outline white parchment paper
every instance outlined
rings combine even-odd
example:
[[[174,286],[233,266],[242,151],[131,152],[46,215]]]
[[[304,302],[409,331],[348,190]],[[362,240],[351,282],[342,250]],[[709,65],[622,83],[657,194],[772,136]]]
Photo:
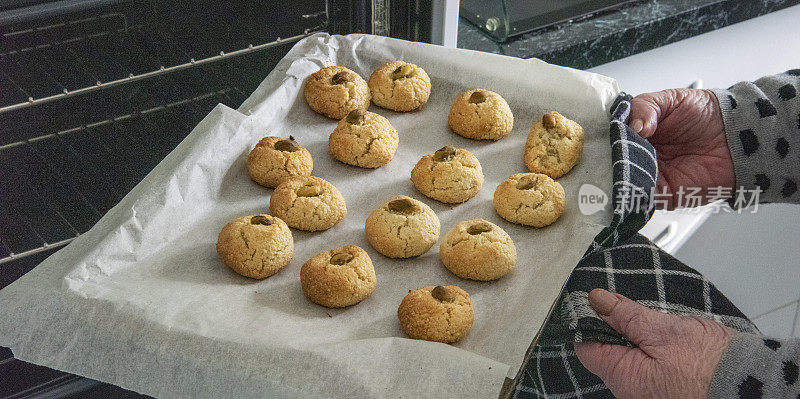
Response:
[[[608,192],[612,184],[607,111],[618,90],[615,80],[598,75],[527,60],[364,35],[336,36],[317,34],[297,44],[237,112],[220,104],[135,188],[93,228],[0,293],[0,344],[10,347],[17,358],[120,385],[142,393],[162,397],[497,397],[506,376],[514,377],[569,274],[594,237],[610,219],[609,211],[585,217],[578,211],[578,188],[588,182]],[[263,282],[240,277],[222,265],[215,252],[216,235],[226,222],[238,216],[266,212],[271,191],[250,182],[245,169],[246,153],[265,135],[293,136],[314,155],[314,174],[332,182],[344,194],[348,209],[347,219],[325,232],[310,233],[294,230],[295,254],[289,266]],[[427,106],[420,112],[396,113],[373,106],[369,109],[386,116],[399,132],[400,145],[392,162],[376,171],[352,167],[330,159],[326,141],[336,122],[312,112],[301,95],[304,79],[324,65],[344,65],[366,78],[381,64],[397,58],[423,66],[432,79],[433,90]],[[443,235],[460,220],[482,217],[503,227],[515,241],[519,256],[518,268],[498,281],[483,283],[460,280],[440,265],[437,244],[426,254],[410,260],[390,260],[373,251],[363,235],[364,222],[371,209],[394,194],[406,194],[428,203],[440,217]],[[522,156],[525,138],[532,123],[549,110],[557,110],[585,127],[586,141],[583,160],[559,181],[566,189],[567,211],[554,225],[540,230],[512,225],[497,216],[492,206],[493,189],[511,174],[526,171]],[[316,253],[352,243],[369,251],[379,280],[374,294],[357,306],[336,310],[315,306],[303,297],[299,280],[300,266]],[[470,334],[456,345],[406,340],[397,322],[396,308],[410,288],[457,283],[470,294],[476,318]],[[486,180],[480,194],[463,205],[449,206],[424,197],[410,184],[410,171],[420,157],[448,144],[471,150],[481,161]],[[516,119],[511,135],[498,142],[470,141],[454,134],[447,127],[448,106],[459,92],[476,87],[497,91],[508,101]]]

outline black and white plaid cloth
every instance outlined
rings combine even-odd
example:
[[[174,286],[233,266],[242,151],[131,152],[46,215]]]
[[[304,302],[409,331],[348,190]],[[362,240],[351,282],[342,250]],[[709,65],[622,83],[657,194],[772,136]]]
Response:
[[[594,398],[614,397],[600,379],[583,367],[574,352],[573,342],[593,341],[623,345],[631,345],[626,339],[598,317],[588,304],[588,293],[596,287],[619,293],[645,306],[667,313],[708,317],[743,332],[758,332],[757,328],[721,293],[702,275],[663,251],[638,232],[653,214],[652,200],[658,169],[654,148],[626,125],[630,110],[630,96],[622,93],[612,105],[611,138],[614,183],[612,197],[614,215],[611,224],[599,233],[571,275],[560,298],[537,343],[514,392],[516,398]]]

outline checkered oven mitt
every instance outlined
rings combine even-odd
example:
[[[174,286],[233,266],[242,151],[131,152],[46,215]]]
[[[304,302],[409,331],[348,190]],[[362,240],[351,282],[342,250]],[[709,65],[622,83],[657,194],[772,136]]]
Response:
[[[743,332],[758,332],[757,328],[721,293],[702,275],[663,251],[647,239],[637,233],[651,217],[654,210],[651,206],[658,170],[654,148],[626,125],[630,110],[631,96],[621,93],[612,106],[612,118],[610,130],[614,182],[612,195],[614,214],[611,224],[599,233],[571,275],[527,363],[514,392],[516,398],[539,397],[559,398],[614,397],[601,380],[582,366],[573,349],[573,342],[592,341],[631,346],[628,341],[598,317],[588,304],[588,293],[596,287],[619,293],[648,307],[667,313],[708,317]]]

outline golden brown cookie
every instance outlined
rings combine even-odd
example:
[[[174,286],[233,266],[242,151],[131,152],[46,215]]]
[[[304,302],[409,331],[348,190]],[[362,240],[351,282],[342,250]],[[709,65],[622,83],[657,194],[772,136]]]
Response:
[[[276,187],[282,179],[291,176],[309,176],[313,169],[313,160],[308,150],[297,143],[292,136],[288,139],[273,136],[269,136],[261,139],[251,151],[247,159],[247,170],[252,180],[261,185],[272,188]]]
[[[447,343],[454,343],[463,338],[469,331],[473,323],[473,308],[467,293],[457,286],[452,285],[448,286],[428,286],[409,292],[404,298],[398,308],[398,319],[403,330],[409,338]]]
[[[444,265],[452,272],[460,278],[483,281],[496,280],[515,268],[517,258],[516,248],[510,236],[500,227],[483,219],[479,218],[458,223],[444,237],[440,247],[440,257]]]
[[[332,227],[343,219],[347,213],[345,201],[339,190],[330,183],[322,178],[311,176],[294,176],[284,179],[275,189],[270,199],[270,212],[274,215],[281,218],[291,227],[308,231],[324,230]]]
[[[416,65],[402,61],[392,61],[381,66],[372,73],[369,79],[368,84],[372,97],[372,102],[381,107],[396,111],[411,111],[419,109],[428,101],[431,89],[431,81],[425,70]]]
[[[370,93],[367,85],[363,78],[350,69],[340,66],[330,66],[321,69],[307,77],[304,89],[304,95],[310,107],[317,112],[334,119],[342,119],[351,111],[357,109],[367,109],[370,103]]]
[[[219,234],[216,246],[217,253],[224,264],[242,276],[260,279],[272,276],[289,263],[293,255],[293,240],[291,232],[284,221],[276,217],[268,215],[255,215],[237,218],[225,225]]]
[[[570,171],[579,160],[582,154],[584,141],[584,133],[582,127],[577,123],[563,116],[554,110],[544,115],[542,119],[535,122],[528,135],[524,153],[524,160],[530,172],[542,173],[556,179]]]
[[[347,117],[341,120],[329,137],[329,151],[333,157],[344,163],[365,168],[377,168],[391,161],[399,143],[398,132],[391,125],[387,119],[380,115],[361,109],[350,111]]]
[[[456,149],[450,146],[445,146],[432,154],[426,155],[421,158],[411,172],[411,179],[416,188],[426,196],[445,203],[462,203],[475,196],[481,189],[484,179],[481,166],[477,158],[470,151],[463,149]]]
[[[506,101],[497,93],[481,89],[472,89],[461,94],[452,102],[448,118],[449,125],[454,132],[466,138],[484,140],[499,140],[506,136],[513,128],[513,115]]]
[[[393,258],[405,258],[417,256],[426,252],[437,242],[440,229],[440,222],[434,211],[424,203],[406,196],[399,195],[389,199],[371,212],[366,221],[365,228],[365,235],[372,246],[383,255]]]
[[[499,215],[510,222],[535,227],[544,227],[554,222],[563,213],[565,205],[565,195],[563,187],[557,182],[546,175],[535,173],[519,173],[511,176],[498,186],[494,194],[494,207]]]
[[[302,267],[300,273],[301,284],[304,294],[310,301],[326,307],[335,308],[353,305],[368,297],[374,290],[376,286],[376,276],[372,262],[366,251],[356,245],[350,245],[319,253],[308,260]]]

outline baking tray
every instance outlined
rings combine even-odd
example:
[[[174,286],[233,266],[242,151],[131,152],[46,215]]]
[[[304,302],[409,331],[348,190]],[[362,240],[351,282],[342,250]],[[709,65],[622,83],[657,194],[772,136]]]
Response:
[[[157,397],[497,397],[506,379],[518,377],[526,355],[570,273],[594,237],[611,219],[611,209],[585,216],[578,209],[578,190],[589,183],[609,194],[612,183],[607,111],[619,90],[613,79],[546,63],[366,35],[331,36],[320,33],[299,42],[237,111],[219,104],[141,183],[86,233],[0,293],[0,343],[13,349],[16,358],[107,382]],[[270,192],[250,181],[245,170],[246,153],[265,135],[294,136],[315,157],[314,175],[328,179],[342,191],[349,209],[346,219],[328,231],[311,233],[294,230],[295,256],[284,270],[263,282],[244,278],[221,266],[213,245],[223,224],[238,216],[267,212]],[[311,112],[301,93],[307,75],[326,65],[346,65],[365,78],[381,64],[398,58],[424,67],[431,77],[433,88],[427,107],[415,113],[396,113],[372,106],[369,110],[385,115],[398,130],[401,144],[391,163],[369,171],[338,163],[327,154],[327,138],[337,122]],[[514,272],[493,283],[460,280],[439,264],[438,245],[422,256],[404,261],[385,258],[369,247],[362,230],[369,211],[395,194],[407,194],[430,204],[441,220],[443,235],[458,222],[480,216],[503,227],[515,241],[520,259]],[[555,224],[541,230],[508,224],[495,214],[491,201],[495,187],[512,174],[527,171],[521,158],[525,139],[532,122],[554,109],[584,125],[586,140],[583,160],[567,175],[557,180],[566,188],[566,212]],[[376,267],[377,290],[361,304],[343,309],[325,309],[304,299],[299,282],[299,267],[314,254],[349,243],[367,249]],[[410,288],[457,283],[470,294],[475,310],[475,322],[467,338],[453,345],[405,339],[399,327],[395,310]],[[418,158],[448,144],[471,150],[482,163],[486,181],[479,195],[462,205],[445,205],[421,196],[408,179]],[[516,119],[511,135],[497,142],[466,140],[447,129],[447,109],[458,92],[477,87],[497,91],[508,101]]]

